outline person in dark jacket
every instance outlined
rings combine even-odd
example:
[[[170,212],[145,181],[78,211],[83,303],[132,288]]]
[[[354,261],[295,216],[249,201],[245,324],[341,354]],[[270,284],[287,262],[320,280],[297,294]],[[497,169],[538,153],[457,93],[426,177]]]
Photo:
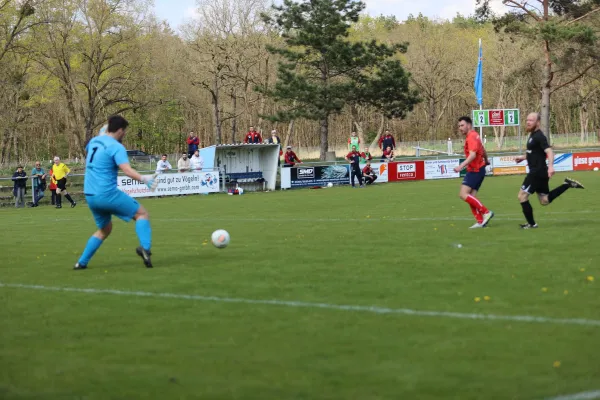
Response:
[[[379,140],[379,146],[382,151],[386,150],[390,146],[392,150],[396,150],[396,145],[394,137],[391,134],[389,130],[386,130]]]
[[[187,137],[188,151],[188,157],[191,158],[194,154],[196,150],[198,150],[200,143],[199,138],[195,135],[193,131],[191,133],[190,131],[188,138]]]
[[[18,166],[17,171],[13,174],[12,179],[14,183],[13,192],[15,199],[15,208],[25,208],[25,197],[28,177],[22,166]]]
[[[363,183],[362,172],[359,165],[361,156],[361,153],[358,152],[356,146],[352,146],[352,151],[345,156],[346,160],[350,161],[351,177],[351,182],[353,189],[355,186],[355,178],[357,176],[360,187],[364,187]]]

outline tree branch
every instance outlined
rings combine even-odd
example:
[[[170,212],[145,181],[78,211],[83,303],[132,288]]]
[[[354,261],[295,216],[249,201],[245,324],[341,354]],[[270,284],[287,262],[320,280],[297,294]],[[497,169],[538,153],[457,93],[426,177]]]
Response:
[[[600,11],[600,7],[598,7],[579,17],[566,23],[566,25],[570,25],[580,20],[585,18],[590,15],[598,11]]]
[[[541,21],[541,18],[526,7],[527,3],[527,2],[521,4],[514,0],[505,0],[504,3],[506,5],[513,8],[517,8],[522,10],[533,18],[537,21]]]
[[[552,90],[551,94],[564,87],[567,86],[576,81],[582,77],[591,69],[599,64],[598,62],[591,64],[585,68],[582,72],[572,79],[564,83],[559,85]]]

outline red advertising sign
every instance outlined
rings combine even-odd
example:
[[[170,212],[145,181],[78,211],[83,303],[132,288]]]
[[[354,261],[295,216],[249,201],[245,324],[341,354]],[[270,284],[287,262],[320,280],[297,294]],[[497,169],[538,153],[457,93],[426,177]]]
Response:
[[[399,162],[389,163],[388,166],[389,171],[388,174],[388,179],[390,182],[412,180],[422,180],[425,178],[424,165],[424,161],[415,161],[413,162]]]
[[[489,124],[492,125],[496,125],[503,126],[504,124],[504,110],[500,109],[496,110],[489,110]]]
[[[576,171],[587,171],[592,170],[595,168],[600,168],[600,152],[585,152],[583,153],[573,153],[573,169]]]

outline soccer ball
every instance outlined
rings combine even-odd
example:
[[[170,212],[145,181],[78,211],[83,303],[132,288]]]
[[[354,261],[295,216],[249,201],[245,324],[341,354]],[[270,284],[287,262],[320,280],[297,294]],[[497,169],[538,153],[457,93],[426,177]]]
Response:
[[[327,185],[328,189],[329,188],[333,187],[333,183],[329,182]]]
[[[211,239],[214,246],[218,248],[224,248],[229,244],[230,240],[230,236],[228,232],[224,230],[216,230],[212,235]]]
[[[600,168],[596,167],[592,170],[595,171],[597,172],[599,169]]]
[[[100,130],[98,134],[98,136],[103,136],[108,134],[108,125],[104,125]]]

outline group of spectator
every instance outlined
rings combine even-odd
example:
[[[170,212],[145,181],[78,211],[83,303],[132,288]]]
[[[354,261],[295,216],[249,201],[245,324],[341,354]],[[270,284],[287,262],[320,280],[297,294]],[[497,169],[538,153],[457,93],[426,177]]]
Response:
[[[37,161],[31,172],[31,176],[29,177],[25,171],[23,166],[18,166],[12,177],[13,185],[13,194],[15,198],[15,208],[24,208],[26,203],[25,200],[29,178],[32,179],[33,201],[30,207],[39,207],[39,202],[45,195],[45,190],[49,189],[51,193],[51,204],[56,206],[56,208],[62,208],[62,195],[70,202],[72,208],[76,206],[76,202],[72,198],[66,189],[67,177],[71,171],[68,166],[61,162],[60,157],[55,157],[47,173],[41,165],[41,162]],[[48,175],[50,178],[49,185],[47,181]]]
[[[205,162],[199,153],[199,150],[195,150],[191,157],[189,159],[187,153],[183,153],[177,164],[177,170],[182,173],[185,172],[197,171],[201,171]],[[160,174],[166,172],[173,169],[170,163],[167,159],[167,154],[163,154],[157,164],[155,173]]]
[[[381,162],[390,162],[394,161],[395,155],[394,150],[396,149],[396,145],[395,140],[389,129],[386,129],[383,135],[381,135],[378,141],[378,145],[382,153]],[[348,147],[351,152],[354,150],[358,150],[361,142],[360,139],[354,130],[348,140]],[[363,153],[368,155],[370,161],[372,158],[368,147],[365,147]],[[366,159],[361,157],[361,161],[364,163]]]

